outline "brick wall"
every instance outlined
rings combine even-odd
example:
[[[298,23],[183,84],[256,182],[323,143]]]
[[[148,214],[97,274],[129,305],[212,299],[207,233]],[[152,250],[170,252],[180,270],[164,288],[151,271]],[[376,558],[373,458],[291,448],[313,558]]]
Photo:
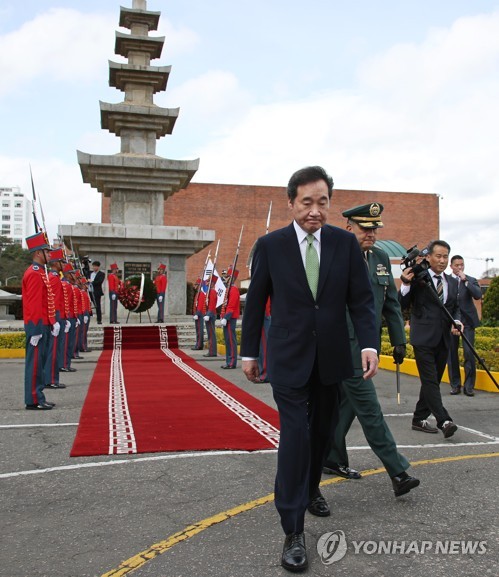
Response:
[[[233,260],[241,227],[244,223],[244,230],[238,263],[239,281],[248,278],[247,260],[252,247],[257,238],[265,233],[270,200],[273,206],[269,231],[288,225],[290,220],[285,187],[192,183],[187,188],[176,193],[165,202],[164,224],[170,226],[193,226],[216,231],[216,240],[221,239],[217,266],[219,270],[227,267]],[[429,241],[439,237],[439,204],[437,194],[344,190],[334,189],[328,223],[344,228],[346,220],[341,216],[342,211],[351,207],[376,201],[384,205],[382,219],[385,227],[378,230],[378,239],[383,240],[395,240],[407,248],[416,244],[422,249]],[[187,279],[193,281],[201,274],[208,251],[215,249],[216,242],[188,260]],[[109,198],[102,197],[102,222],[109,222]]]

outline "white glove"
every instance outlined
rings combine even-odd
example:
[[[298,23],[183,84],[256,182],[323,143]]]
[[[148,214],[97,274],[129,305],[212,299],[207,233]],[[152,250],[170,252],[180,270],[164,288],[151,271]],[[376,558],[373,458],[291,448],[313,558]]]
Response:
[[[35,347],[39,344],[38,343],[42,337],[42,334],[38,334],[40,335],[33,335],[30,339],[30,344]]]
[[[210,317],[209,316],[205,316],[203,317],[204,321],[208,322],[210,321]]]
[[[59,334],[60,330],[60,326],[59,322],[55,322],[52,326],[52,329],[51,334],[55,337],[57,337]]]
[[[68,333],[71,327],[71,324],[69,320],[66,320],[64,332],[67,333]]]
[[[116,300],[116,294],[112,294],[111,297],[113,301]]]
[[[159,296],[158,299],[160,303],[163,302],[163,296]]]
[[[84,318],[84,323],[87,324],[89,320],[89,317],[85,315]]]
[[[194,321],[195,320],[198,320],[199,318],[197,314],[193,316]]]
[[[226,326],[227,324],[227,320],[226,318],[222,318],[220,322],[221,322],[221,326]]]
[[[78,327],[79,327],[81,323],[79,319],[76,319],[76,323],[75,326]]]

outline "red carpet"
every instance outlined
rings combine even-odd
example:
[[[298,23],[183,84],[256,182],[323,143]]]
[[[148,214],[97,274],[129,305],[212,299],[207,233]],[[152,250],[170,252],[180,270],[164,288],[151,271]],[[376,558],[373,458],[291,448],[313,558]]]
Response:
[[[176,348],[178,344],[175,327],[105,327],[105,349],[99,359],[82,411],[79,425],[71,452],[71,456],[178,451],[215,450],[254,450],[275,448],[278,444],[278,416],[276,411],[211,371],[206,369]]]

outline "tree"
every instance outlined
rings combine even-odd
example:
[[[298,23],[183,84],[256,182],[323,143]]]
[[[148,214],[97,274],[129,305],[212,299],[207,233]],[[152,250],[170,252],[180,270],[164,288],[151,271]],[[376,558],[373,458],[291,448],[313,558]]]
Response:
[[[495,326],[499,325],[499,276],[492,279],[490,284],[485,293],[482,308],[482,319],[484,324],[490,326]]]
[[[28,250],[22,248],[21,245],[14,243],[11,239],[4,236],[0,236],[0,282],[4,287],[8,278],[10,285],[20,285],[25,271],[31,263],[32,259]]]

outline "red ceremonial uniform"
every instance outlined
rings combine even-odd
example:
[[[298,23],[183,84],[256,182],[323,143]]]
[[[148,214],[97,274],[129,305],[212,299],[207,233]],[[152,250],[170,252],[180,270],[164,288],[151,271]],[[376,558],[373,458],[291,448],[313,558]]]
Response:
[[[24,325],[26,336],[26,345],[24,387],[26,408],[51,408],[47,403],[43,391],[45,386],[44,377],[44,367],[47,355],[51,326],[56,323],[54,297],[45,267],[35,262],[24,272],[22,284],[23,312]]]
[[[209,296],[207,306],[207,312],[211,312],[212,313],[216,316],[216,312],[218,296],[216,291],[213,287],[209,292]]]
[[[55,307],[57,314],[63,319],[67,318],[65,312],[64,297],[63,293],[62,284],[59,273],[56,271],[51,271],[49,274],[49,279],[52,291],[54,295],[54,299]]]
[[[205,304],[206,299],[206,295],[201,289],[198,294],[196,296],[194,300],[194,309],[193,314],[198,314],[203,312]]]
[[[63,291],[64,309],[64,315],[66,319],[75,318],[74,311],[74,301],[73,290],[69,282],[61,281],[62,291]]]
[[[33,263],[26,271],[23,277],[22,285],[23,307],[23,317],[25,326],[30,322],[36,325],[40,323],[44,325],[52,325],[56,322],[54,297],[44,266]]]
[[[154,281],[155,287],[156,285],[156,290],[158,294],[164,293],[166,292],[167,284],[167,278],[165,274],[159,274],[155,277]]]
[[[232,285],[228,290],[229,291],[227,303],[225,308],[224,317],[228,317],[234,319],[238,319],[240,315],[240,291],[236,286]]]
[[[110,273],[107,278],[108,284],[108,288],[109,292],[118,292],[120,282],[116,274],[112,273]]]

